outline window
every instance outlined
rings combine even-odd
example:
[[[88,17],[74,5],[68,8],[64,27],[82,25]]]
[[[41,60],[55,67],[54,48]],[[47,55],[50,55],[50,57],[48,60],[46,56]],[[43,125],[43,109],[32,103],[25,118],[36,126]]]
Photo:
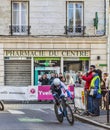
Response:
[[[22,35],[27,34],[29,33],[28,18],[28,2],[12,2],[12,18],[11,33],[13,34],[17,34],[15,35],[19,34],[17,35],[22,34],[24,34]]]
[[[81,33],[83,29],[83,3],[79,2],[81,3],[77,2],[67,2],[67,22],[68,32],[73,33]]]

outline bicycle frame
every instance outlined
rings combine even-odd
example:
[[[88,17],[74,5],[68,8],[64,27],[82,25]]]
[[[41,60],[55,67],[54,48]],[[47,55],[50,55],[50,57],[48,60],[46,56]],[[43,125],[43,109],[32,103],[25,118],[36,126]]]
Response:
[[[61,109],[62,114],[59,115],[57,110],[59,109],[57,107],[59,106],[57,104],[54,105],[55,113],[57,118],[60,123],[64,122],[63,121],[63,117],[66,117],[68,121],[70,124],[71,125],[75,124],[74,123],[74,116],[72,112],[71,108],[67,102],[66,103],[67,99],[64,95],[63,97],[62,95],[61,100],[59,103],[60,111]],[[68,113],[69,111],[69,115]]]

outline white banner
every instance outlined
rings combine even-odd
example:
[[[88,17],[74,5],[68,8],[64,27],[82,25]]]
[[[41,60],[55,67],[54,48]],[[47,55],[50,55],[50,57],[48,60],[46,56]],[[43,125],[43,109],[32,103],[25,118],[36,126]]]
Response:
[[[84,88],[82,87],[75,87],[75,91],[74,89],[75,93],[74,91],[75,95],[75,106],[79,108],[80,109],[85,109],[85,105],[84,92]]]
[[[9,87],[4,86],[0,86],[0,100],[27,100],[28,95],[27,90],[28,92],[28,87],[19,87],[7,86]]]
[[[15,100],[19,101],[28,100],[26,101],[31,100],[46,100],[44,99],[49,100],[51,99],[52,101],[52,97],[51,96],[53,95],[50,95],[50,92],[48,93],[49,90],[50,89],[45,86],[33,86],[23,87],[7,86],[0,86],[0,100]],[[84,94],[84,89],[81,87],[74,87],[74,90],[73,90],[75,94],[75,106],[81,109],[85,109]],[[39,93],[40,89],[44,92],[46,92],[46,95],[42,94],[44,95],[40,95]]]

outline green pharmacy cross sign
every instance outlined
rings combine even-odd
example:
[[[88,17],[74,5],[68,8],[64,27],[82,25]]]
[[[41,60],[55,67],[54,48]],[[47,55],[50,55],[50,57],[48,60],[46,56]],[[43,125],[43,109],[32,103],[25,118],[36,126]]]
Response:
[[[47,61],[43,64],[45,64],[45,66],[49,66],[49,61]]]
[[[94,25],[95,28],[98,29],[98,14],[99,13],[95,12]]]

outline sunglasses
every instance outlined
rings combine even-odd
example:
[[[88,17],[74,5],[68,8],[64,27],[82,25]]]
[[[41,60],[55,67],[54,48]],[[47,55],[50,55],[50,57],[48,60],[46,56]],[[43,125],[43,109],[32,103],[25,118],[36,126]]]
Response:
[[[90,69],[95,69],[91,67],[90,67]]]

